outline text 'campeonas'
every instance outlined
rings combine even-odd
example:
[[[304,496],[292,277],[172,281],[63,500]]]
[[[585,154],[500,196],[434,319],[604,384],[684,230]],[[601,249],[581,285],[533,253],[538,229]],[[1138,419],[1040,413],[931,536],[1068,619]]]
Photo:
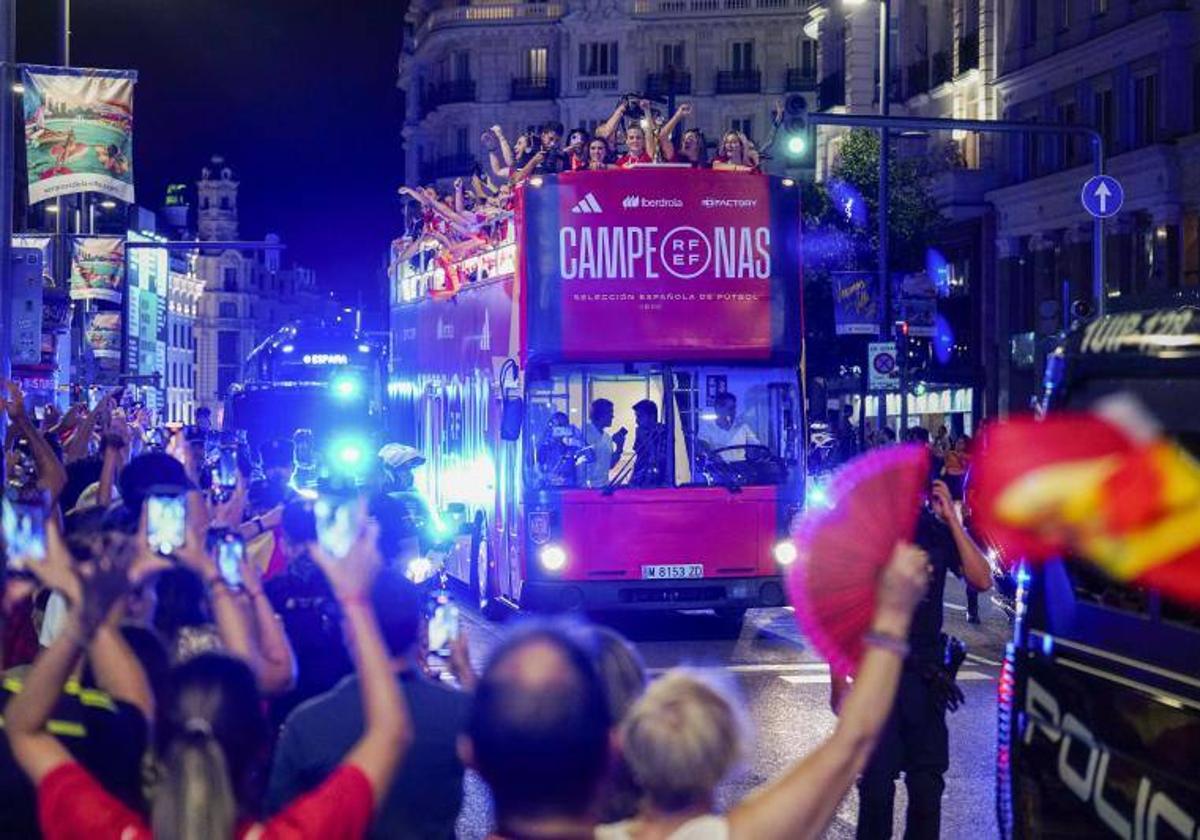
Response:
[[[613,227],[563,227],[559,233],[559,273],[562,280],[619,279],[659,279],[662,271],[677,278],[689,279],[707,272],[717,279],[769,279],[771,272],[770,232],[769,227],[716,227],[706,233],[691,227],[679,228],[661,234],[658,227],[617,226]]]

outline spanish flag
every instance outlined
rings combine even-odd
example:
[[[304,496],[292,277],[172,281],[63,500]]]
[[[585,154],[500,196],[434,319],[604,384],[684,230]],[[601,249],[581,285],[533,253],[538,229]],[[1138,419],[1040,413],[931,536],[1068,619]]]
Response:
[[[1179,446],[1159,434],[1132,428],[1097,414],[1059,414],[1040,421],[1028,417],[994,425],[981,435],[968,501],[985,537],[995,542],[1007,556],[1037,561],[1064,554],[1088,560],[1117,581],[1155,588],[1174,599],[1200,606],[1200,464]]]

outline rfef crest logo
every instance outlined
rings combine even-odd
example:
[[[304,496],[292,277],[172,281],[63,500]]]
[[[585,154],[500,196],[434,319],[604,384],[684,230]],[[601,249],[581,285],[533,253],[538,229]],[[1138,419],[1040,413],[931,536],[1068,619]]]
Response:
[[[680,279],[692,279],[703,273],[708,267],[712,257],[712,249],[708,238],[698,229],[688,226],[680,226],[669,231],[662,240],[661,253],[664,266],[669,273]]]

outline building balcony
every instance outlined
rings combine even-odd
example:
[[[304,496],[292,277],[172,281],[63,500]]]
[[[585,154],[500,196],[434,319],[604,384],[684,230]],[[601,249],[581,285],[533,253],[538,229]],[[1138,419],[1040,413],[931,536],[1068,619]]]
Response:
[[[477,161],[474,155],[468,154],[457,154],[437,158],[420,166],[420,182],[428,183],[445,178],[464,177],[470,175]]]
[[[820,110],[826,110],[835,107],[845,105],[846,99],[845,83],[843,74],[839,72],[825,76],[820,82],[818,96]]]
[[[960,75],[979,67],[980,53],[980,41],[978,31],[964,35],[958,39],[958,52],[957,73]]]
[[[782,12],[798,12],[807,9],[810,0],[634,0],[634,16],[663,17],[678,16],[685,17],[700,14],[763,15],[776,14]]]
[[[818,86],[815,68],[806,68],[788,67],[786,71],[784,89],[789,92],[800,92],[816,90]]]
[[[751,71],[718,71],[716,78],[715,90],[716,94],[756,94],[761,92],[761,70]]]
[[[420,99],[420,117],[424,117],[437,108],[443,105],[455,103],[474,102],[476,98],[476,82],[470,79],[465,80],[457,80],[431,85],[425,89]]]
[[[586,93],[594,91],[615,91],[618,87],[618,78],[615,74],[610,76],[590,76],[577,79],[576,84],[576,90],[580,93]]]
[[[950,81],[953,76],[953,67],[952,56],[949,50],[943,50],[933,54],[931,65],[931,87],[937,87]]]
[[[449,27],[549,21],[556,21],[563,16],[563,4],[559,2],[519,2],[482,5],[469,5],[435,10],[426,17],[415,34],[417,43],[433,31]]]
[[[555,99],[558,95],[559,86],[557,77],[518,77],[511,80],[510,99],[514,101],[525,101]]]
[[[691,73],[685,70],[669,70],[647,74],[645,81],[645,94],[651,98],[662,98],[672,95],[687,95],[692,93],[692,78]]]

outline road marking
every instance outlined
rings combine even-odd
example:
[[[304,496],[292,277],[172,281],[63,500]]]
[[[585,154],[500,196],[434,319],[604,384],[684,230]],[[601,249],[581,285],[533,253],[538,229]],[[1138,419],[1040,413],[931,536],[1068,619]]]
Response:
[[[970,661],[977,663],[995,667],[1004,667],[1002,662],[986,658],[969,652],[966,657]]]
[[[943,606],[950,609],[961,612],[967,612],[967,608],[964,606],[962,606],[948,602],[943,602]]]
[[[806,671],[821,671],[828,672],[829,668],[828,664],[823,662],[802,662],[798,663],[769,663],[726,665],[699,665],[691,666],[681,663],[681,667],[695,667],[701,669],[721,670],[738,673],[772,673]],[[671,669],[666,667],[647,668],[647,673],[651,675],[661,675]]]
[[[809,684],[827,684],[830,680],[828,673],[823,674],[804,674],[796,675],[786,674],[780,675],[780,679],[792,685]],[[978,671],[966,670],[958,673],[958,680],[965,681],[992,681],[993,677]]]

